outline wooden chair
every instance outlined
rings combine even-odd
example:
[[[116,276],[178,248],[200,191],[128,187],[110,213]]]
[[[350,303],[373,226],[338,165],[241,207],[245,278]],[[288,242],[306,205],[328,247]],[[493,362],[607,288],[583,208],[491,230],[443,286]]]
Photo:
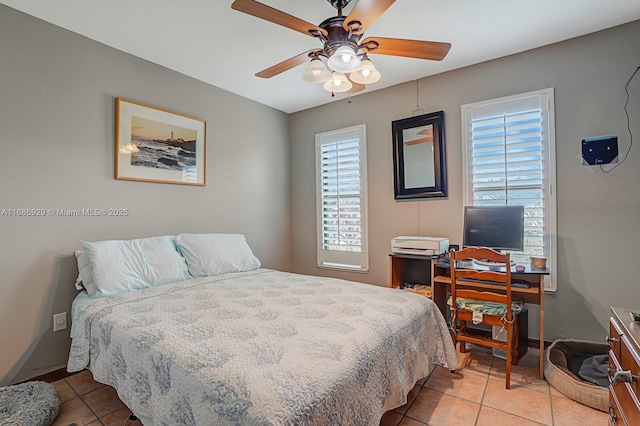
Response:
[[[510,380],[511,366],[517,346],[518,327],[516,318],[518,313],[522,310],[523,303],[515,303],[512,295],[510,258],[510,254],[501,254],[489,248],[470,247],[459,251],[451,250],[450,255],[451,289],[450,308],[451,306],[454,346],[459,340],[461,352],[465,352],[465,342],[467,342],[504,350],[506,354],[506,389],[510,389]],[[467,322],[474,322],[474,312],[476,322],[506,328],[506,342],[475,334],[470,334],[467,328]],[[507,267],[479,267],[475,265],[466,265],[467,269],[456,265],[456,261],[470,262],[471,259],[486,260],[502,263]],[[512,310],[506,307],[512,305]]]

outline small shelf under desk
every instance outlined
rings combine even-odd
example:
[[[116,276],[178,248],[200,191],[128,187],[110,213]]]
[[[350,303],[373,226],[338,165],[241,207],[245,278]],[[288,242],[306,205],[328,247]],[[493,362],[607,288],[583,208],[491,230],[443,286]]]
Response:
[[[391,288],[398,288],[403,284],[420,284],[426,286],[431,286],[433,277],[433,268],[438,256],[428,256],[394,253],[390,253],[391,269]]]

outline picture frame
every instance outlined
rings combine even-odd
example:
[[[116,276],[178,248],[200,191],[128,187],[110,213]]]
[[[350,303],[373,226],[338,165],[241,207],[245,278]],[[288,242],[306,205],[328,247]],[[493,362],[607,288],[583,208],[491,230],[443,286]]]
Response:
[[[122,98],[116,98],[115,179],[148,182],[202,186],[206,186],[206,122],[201,119]]]
[[[446,147],[444,129],[444,110],[398,120],[392,121],[394,184],[394,200],[400,200],[431,198],[447,198]]]

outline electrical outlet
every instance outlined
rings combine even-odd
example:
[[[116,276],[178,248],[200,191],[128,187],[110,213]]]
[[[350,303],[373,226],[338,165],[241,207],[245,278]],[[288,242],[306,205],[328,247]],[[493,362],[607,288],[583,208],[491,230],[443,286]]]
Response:
[[[53,330],[54,332],[66,329],[67,327],[67,323],[66,312],[55,314],[53,316]]]

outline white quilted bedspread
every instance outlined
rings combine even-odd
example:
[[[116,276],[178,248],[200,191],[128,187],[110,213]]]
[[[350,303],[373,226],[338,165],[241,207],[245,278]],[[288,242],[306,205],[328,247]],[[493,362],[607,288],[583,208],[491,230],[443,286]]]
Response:
[[[420,378],[427,376],[435,363],[455,370],[457,359],[444,318],[431,300],[412,293],[353,282],[260,269],[256,271],[230,274],[164,285],[107,298],[97,298],[86,306],[75,325],[68,366],[70,373],[89,367],[97,380],[116,388],[120,397],[135,414],[152,418],[156,425],[378,425],[383,412],[405,403],[408,392]]]

